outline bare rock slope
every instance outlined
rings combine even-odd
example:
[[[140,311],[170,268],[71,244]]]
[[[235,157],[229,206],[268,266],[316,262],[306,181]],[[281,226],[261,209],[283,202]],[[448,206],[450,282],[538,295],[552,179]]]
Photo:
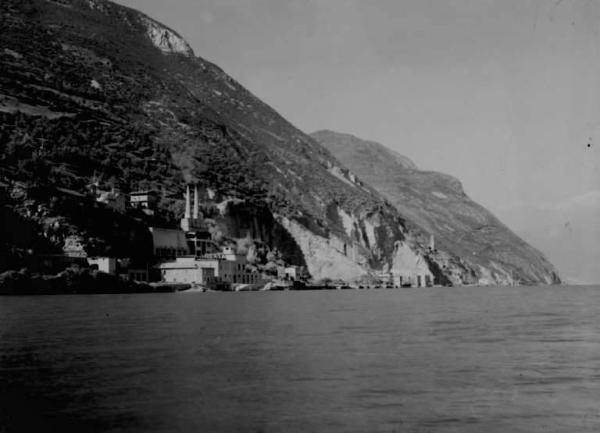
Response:
[[[362,180],[373,187],[392,203],[409,224],[423,231],[434,235],[437,248],[460,257],[462,262],[471,272],[472,281],[507,284],[514,279],[524,283],[556,283],[560,281],[556,271],[541,253],[520,239],[487,210],[470,199],[464,192],[460,181],[448,175],[420,170],[408,159],[378,143],[360,139],[351,135],[328,131],[318,131],[311,135]]]

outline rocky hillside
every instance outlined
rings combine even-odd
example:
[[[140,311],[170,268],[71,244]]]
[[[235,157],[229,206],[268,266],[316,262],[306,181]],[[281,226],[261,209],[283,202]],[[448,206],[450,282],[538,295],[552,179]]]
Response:
[[[215,191],[221,199],[220,234],[233,237],[257,237],[281,250],[287,262],[306,266],[316,280],[323,277],[351,279],[393,264],[394,242],[400,239],[419,249],[397,211],[371,188],[362,184],[319,144],[293,126],[213,64],[195,56],[189,45],[175,32],[140,12],[103,0],[5,0],[0,3],[0,160],[2,219],[27,228],[36,242],[4,238],[2,247],[5,251],[29,252],[49,252],[59,249],[66,236],[83,235],[87,248],[96,254],[131,255],[148,242],[140,237],[140,228],[147,223],[175,224],[182,211],[183,182],[197,182]],[[150,189],[160,192],[160,221],[145,221],[143,214],[119,214],[100,208],[87,194],[87,185],[99,178],[102,189],[116,186],[123,190]]]
[[[195,55],[190,46],[176,32],[140,12],[103,0],[3,0],[0,4],[0,218],[26,228],[31,242],[12,236],[0,240],[4,252],[32,253],[57,251],[68,236],[81,235],[89,252],[122,256],[148,254],[148,240],[143,228],[149,224],[175,224],[182,213],[182,194],[185,182],[196,182],[216,192],[220,215],[212,215],[218,236],[254,238],[280,250],[286,262],[306,266],[314,278],[342,278],[350,281],[372,272],[402,265],[396,244],[399,240],[414,253],[401,255],[425,260],[439,281],[472,281],[480,272],[449,252],[427,252],[427,233],[416,226],[410,228],[397,208],[344,167],[329,151],[296,128],[216,66]],[[159,213],[153,221],[136,212],[118,213],[101,207],[88,195],[89,185],[96,180],[102,188],[118,187],[122,190],[152,189],[160,194]],[[547,281],[542,271],[534,281]],[[408,168],[412,163],[397,156]]]
[[[362,140],[351,135],[328,131],[318,131],[311,135],[360,178],[373,187],[392,203],[406,220],[408,225],[434,235],[436,248],[461,257],[466,267],[475,271],[477,278],[499,283],[509,283],[513,277],[524,283],[555,283],[559,281],[556,271],[541,253],[520,239],[488,211],[470,199],[464,192],[459,180],[444,174],[418,170],[412,161],[378,143]]]

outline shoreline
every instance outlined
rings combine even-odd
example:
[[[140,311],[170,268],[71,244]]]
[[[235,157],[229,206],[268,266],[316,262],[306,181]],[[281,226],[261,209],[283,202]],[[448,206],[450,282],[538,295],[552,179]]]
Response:
[[[298,291],[370,290],[386,291],[393,290],[405,290],[431,288],[448,288],[448,286],[435,285],[428,287],[394,287],[382,285],[333,284],[327,285],[298,283],[285,285],[281,284],[267,284],[261,287],[256,286],[252,287],[245,285],[231,286],[226,290],[219,290],[188,283],[176,283],[154,282],[150,283],[133,281],[99,271],[86,268],[82,269],[69,268],[55,275],[48,275],[31,273],[25,269],[18,271],[7,271],[0,274],[0,296],[14,296],[86,294],[133,294],[156,293],[232,292]],[[528,285],[512,286],[462,285],[457,287],[535,287]],[[555,284],[551,286],[594,286],[594,284]]]

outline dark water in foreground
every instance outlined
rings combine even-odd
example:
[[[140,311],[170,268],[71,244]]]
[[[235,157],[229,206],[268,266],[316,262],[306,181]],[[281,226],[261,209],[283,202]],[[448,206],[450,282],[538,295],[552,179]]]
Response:
[[[472,288],[314,292],[208,293],[0,298],[0,431],[286,432],[600,432],[600,287],[510,288]]]

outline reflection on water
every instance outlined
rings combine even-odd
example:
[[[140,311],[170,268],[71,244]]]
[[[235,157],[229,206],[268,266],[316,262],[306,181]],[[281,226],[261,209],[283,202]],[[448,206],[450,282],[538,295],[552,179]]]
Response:
[[[320,432],[600,432],[600,287],[504,288],[472,288],[314,292],[214,293],[0,298],[0,431],[93,431]]]

